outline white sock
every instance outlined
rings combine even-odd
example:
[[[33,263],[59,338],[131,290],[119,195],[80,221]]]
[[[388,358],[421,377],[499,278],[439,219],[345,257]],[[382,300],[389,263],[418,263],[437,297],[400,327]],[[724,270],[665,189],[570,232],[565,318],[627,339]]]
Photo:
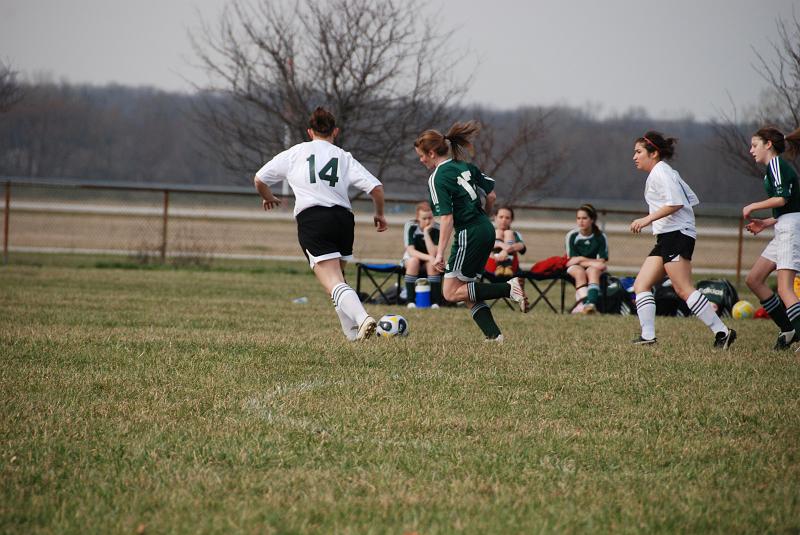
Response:
[[[648,291],[636,294],[636,302],[637,314],[640,322],[641,330],[641,335],[643,339],[651,340],[655,338],[655,324],[656,306],[653,292]]]
[[[728,333],[728,329],[718,316],[708,300],[701,292],[695,290],[689,297],[686,302],[693,314],[696,316],[715,333],[721,332]]]
[[[354,323],[352,319],[343,312],[339,307],[335,307],[335,310],[339,318],[342,330],[344,334],[350,342],[356,340],[359,324]]]
[[[585,299],[588,294],[588,288],[587,286],[583,286],[577,289],[576,290],[576,301],[586,300]]]
[[[369,315],[364,308],[356,292],[346,283],[340,283],[332,289],[331,296],[335,307],[339,309],[354,322],[360,326]]]

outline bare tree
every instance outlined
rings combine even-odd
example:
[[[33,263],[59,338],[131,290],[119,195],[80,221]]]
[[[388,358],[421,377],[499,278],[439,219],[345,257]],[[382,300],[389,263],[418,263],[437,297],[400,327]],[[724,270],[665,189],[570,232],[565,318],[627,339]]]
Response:
[[[487,175],[498,178],[497,187],[499,201],[508,204],[518,203],[536,193],[540,194],[547,183],[562,167],[566,159],[566,152],[564,148],[559,148],[552,138],[552,128],[550,124],[554,111],[536,108],[520,110],[515,113],[511,123],[501,130],[483,118],[481,134],[476,139],[476,163]]]
[[[0,113],[6,113],[16,104],[22,99],[22,91],[17,79],[18,73],[0,59]]]
[[[401,169],[414,155],[410,145],[418,131],[446,121],[450,104],[462,97],[467,84],[456,80],[452,71],[457,62],[447,48],[450,35],[423,16],[419,0],[299,0],[295,2],[266,0],[232,0],[215,27],[206,24],[192,39],[194,49],[210,79],[198,115],[210,134],[207,144],[218,151],[227,169],[249,174],[266,160],[288,146],[304,140],[308,116],[317,104],[330,108],[343,128],[337,142],[353,151],[378,177],[391,168]],[[407,174],[398,172],[399,181]]]
[[[777,38],[771,42],[775,58],[769,60],[761,52],[755,51],[758,62],[753,68],[766,81],[768,85],[757,108],[749,116],[741,117],[738,113],[736,107],[732,104],[732,112],[722,112],[722,116],[714,125],[718,140],[715,149],[727,157],[727,162],[734,168],[748,175],[761,176],[763,172],[749,154],[750,137],[757,125],[770,124],[775,125],[787,132],[791,131],[800,126],[800,20],[795,13],[790,21],[777,20]]]

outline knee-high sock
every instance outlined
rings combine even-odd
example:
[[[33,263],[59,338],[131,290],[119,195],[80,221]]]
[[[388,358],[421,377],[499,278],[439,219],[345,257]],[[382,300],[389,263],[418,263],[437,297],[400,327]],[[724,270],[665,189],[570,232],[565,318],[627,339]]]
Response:
[[[339,319],[343,333],[350,342],[356,340],[359,324],[357,324],[347,315],[340,308],[335,306],[335,310]]]
[[[780,298],[774,293],[770,297],[760,302],[775,324],[778,326],[782,333],[794,330],[792,324],[787,315],[786,308]]]
[[[494,320],[492,315],[491,310],[487,304],[483,302],[478,302],[471,309],[472,318],[487,338],[495,338],[501,334],[501,332]]]
[[[584,286],[577,287],[576,290],[576,301],[586,300],[586,299],[588,295],[588,290],[587,285],[582,285]]]
[[[728,329],[716,313],[708,299],[699,291],[695,290],[686,301],[687,305],[694,314],[715,333],[721,332],[728,333]]]
[[[511,286],[507,283],[483,283],[471,282],[467,284],[468,296],[469,300],[475,303],[481,302],[485,299],[495,299],[503,297],[510,297],[511,293]]]
[[[369,315],[364,308],[356,292],[347,283],[341,283],[333,288],[331,295],[334,305],[338,308],[354,322],[360,326]]]
[[[787,315],[796,332],[800,330],[800,302],[798,302],[793,305],[787,308]]]
[[[636,303],[637,313],[641,328],[641,335],[643,339],[651,340],[655,338],[655,317],[656,307],[653,292],[647,291],[636,294]]]
[[[418,278],[417,275],[412,275],[406,274],[404,278],[405,285],[407,294],[407,302],[411,303],[415,302],[415,285]]]
[[[441,275],[430,275],[427,277],[430,284],[431,296],[431,304],[440,304],[441,300],[442,292],[442,279]]]
[[[588,286],[587,296],[585,300],[586,304],[596,304],[598,299],[599,293],[599,285],[591,282]]]

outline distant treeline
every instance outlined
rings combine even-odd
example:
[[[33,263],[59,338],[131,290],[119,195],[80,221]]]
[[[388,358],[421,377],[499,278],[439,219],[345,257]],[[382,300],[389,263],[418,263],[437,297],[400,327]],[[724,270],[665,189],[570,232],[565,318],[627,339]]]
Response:
[[[44,84],[23,87],[24,98],[8,112],[0,115],[0,175],[142,182],[190,183],[241,186],[250,184],[251,177],[226,170],[215,153],[204,141],[204,127],[198,123],[193,112],[196,96],[150,89],[115,86],[104,87]],[[712,125],[690,119],[667,121],[648,118],[642,111],[614,118],[599,119],[586,111],[567,108],[545,110],[550,113],[548,142],[566,152],[566,161],[534,198],[557,197],[579,199],[641,200],[645,176],[634,169],[631,159],[634,139],[653,127],[680,139],[674,165],[706,203],[740,203],[764,197],[760,181],[732,169],[714,148],[716,140]],[[427,172],[417,165],[402,177],[382,176],[388,192],[424,195]],[[465,115],[479,112],[484,121],[490,121],[499,133],[516,112],[481,109],[461,112]],[[358,157],[358,147],[343,147]],[[408,175],[420,179],[408,183]],[[413,140],[408,139],[410,152]]]

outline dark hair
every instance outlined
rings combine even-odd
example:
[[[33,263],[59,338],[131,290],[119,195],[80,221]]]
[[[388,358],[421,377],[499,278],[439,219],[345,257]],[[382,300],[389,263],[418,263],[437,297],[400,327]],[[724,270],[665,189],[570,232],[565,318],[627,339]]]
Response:
[[[336,129],[335,118],[331,112],[322,107],[317,107],[312,113],[310,117],[308,127],[321,136],[327,137],[333,134],[335,127]]]
[[[658,151],[661,160],[669,160],[674,156],[675,152],[674,146],[678,140],[672,137],[667,138],[666,139],[662,133],[655,131],[647,131],[644,135],[636,140],[636,143],[641,143],[648,152],[651,153]]]
[[[584,211],[592,221],[592,231],[593,235],[598,236],[601,232],[599,228],[596,223],[597,219],[597,212],[593,205],[587,203],[581,205],[578,209],[578,211]]]
[[[439,156],[446,156],[451,149],[454,160],[461,160],[466,148],[470,155],[474,155],[474,147],[471,141],[480,129],[480,125],[475,121],[469,121],[465,123],[459,122],[454,123],[445,135],[436,130],[427,130],[420,134],[413,145],[425,153],[433,151]]]
[[[506,210],[510,212],[512,221],[514,220],[515,216],[514,211],[512,207],[508,205],[502,205],[498,207],[497,206],[495,213],[498,214],[500,210]]]
[[[780,130],[773,126],[766,126],[759,129],[752,137],[758,137],[765,142],[770,141],[777,154],[781,154],[787,150],[794,154],[800,153],[800,128],[785,136]]]

